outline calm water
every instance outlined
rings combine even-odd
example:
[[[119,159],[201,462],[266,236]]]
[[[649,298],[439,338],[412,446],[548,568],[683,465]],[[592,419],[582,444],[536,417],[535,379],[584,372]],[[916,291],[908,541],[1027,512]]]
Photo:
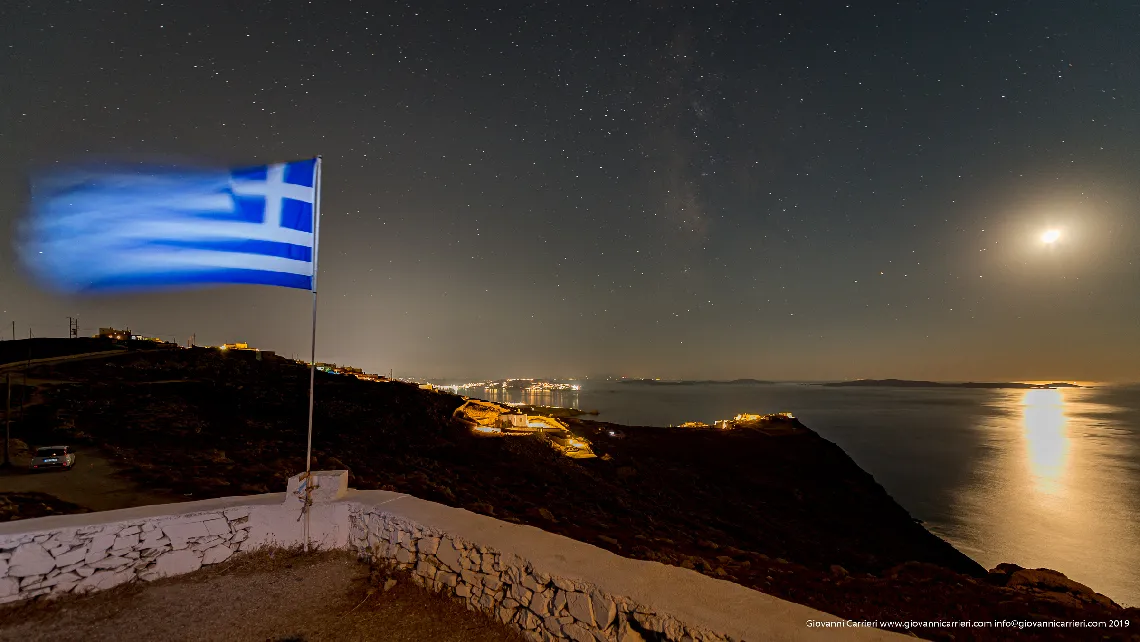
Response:
[[[1140,605],[1140,385],[1052,390],[979,390],[826,388],[791,384],[660,386],[587,382],[581,391],[532,396],[514,390],[508,400],[601,410],[597,419],[631,425],[673,425],[692,420],[710,422],[742,412],[793,412],[808,426],[839,445],[927,527],[988,568],[1002,562],[1057,569],[1126,605]],[[464,391],[471,396],[490,398],[482,391]]]

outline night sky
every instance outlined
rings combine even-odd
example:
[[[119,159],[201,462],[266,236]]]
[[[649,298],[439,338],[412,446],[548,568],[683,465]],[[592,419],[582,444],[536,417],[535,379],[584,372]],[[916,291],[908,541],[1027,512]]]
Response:
[[[8,232],[26,212],[28,177],[37,169],[93,156],[240,166],[324,155],[324,186],[320,245],[318,359],[419,377],[620,376],[818,380],[855,377],[1140,381],[1140,6],[1132,2],[1042,2],[806,3],[612,3],[150,2],[4,2],[0,14],[0,222]],[[101,299],[64,299],[41,291],[20,272],[7,237],[0,246],[0,334],[67,336],[67,315],[78,316],[84,335],[110,325],[203,345],[235,341],[308,358],[311,296],[302,290],[245,286]]]

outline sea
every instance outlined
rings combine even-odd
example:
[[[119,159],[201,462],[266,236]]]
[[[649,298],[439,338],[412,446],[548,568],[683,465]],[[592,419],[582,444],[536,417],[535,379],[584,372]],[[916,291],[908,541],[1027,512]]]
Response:
[[[583,418],[629,425],[666,426],[692,421],[712,422],[742,413],[791,412],[807,426],[841,447],[924,526],[987,568],[1007,561],[1029,568],[1053,568],[1126,606],[1140,606],[1140,385],[1089,384],[1082,388],[1010,389],[827,387],[800,383],[693,383],[677,385],[584,381],[580,390],[529,392],[521,390],[467,389],[459,393],[485,399],[596,410],[600,414]]]

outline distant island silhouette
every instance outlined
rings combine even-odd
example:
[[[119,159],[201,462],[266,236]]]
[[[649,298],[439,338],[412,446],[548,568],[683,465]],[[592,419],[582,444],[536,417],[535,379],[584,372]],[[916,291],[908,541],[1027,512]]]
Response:
[[[891,379],[877,380],[869,379],[862,379],[858,380],[819,384],[828,387],[902,387],[925,388],[972,388],[995,389],[1044,389],[1067,388],[1081,388],[1079,385],[1063,382],[1057,382],[1046,384],[1033,384],[1014,382],[970,382],[956,383]]]
[[[769,385],[777,382],[752,379],[716,380],[695,380],[691,381],[683,380],[632,379],[621,380],[621,383],[626,384],[657,385],[661,386],[696,385],[704,385],[751,384],[758,384]]]
[[[1065,382],[1058,382],[1043,384],[1035,384],[1016,382],[942,382],[915,380],[889,379],[861,379],[848,381],[807,384],[828,387],[886,387],[909,388],[965,388],[988,389],[1036,389],[1081,388],[1079,385]],[[647,379],[623,379],[619,383],[640,385],[661,386],[729,385],[734,384],[773,385],[781,382],[746,378],[730,380],[669,380]]]

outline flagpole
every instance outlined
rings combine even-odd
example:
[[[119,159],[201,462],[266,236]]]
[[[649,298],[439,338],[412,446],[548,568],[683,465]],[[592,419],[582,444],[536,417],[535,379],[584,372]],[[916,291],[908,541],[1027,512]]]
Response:
[[[313,418],[314,412],[315,364],[316,325],[317,321],[317,283],[319,248],[320,199],[321,187],[321,163],[322,157],[318,155],[315,163],[313,225],[313,261],[312,290],[313,299],[312,318],[309,403],[306,458],[306,469],[303,481],[304,492],[303,503],[303,512],[304,522],[303,527],[304,549],[306,553],[310,550],[310,508],[312,501],[313,481],[311,475]]]
[[[312,324],[311,347],[309,400],[306,463],[306,480],[311,472],[312,433],[313,429],[315,375],[315,354],[317,311],[317,278],[319,251],[319,233],[321,189],[321,164],[322,158],[319,154],[316,158],[315,176],[314,221],[312,295]],[[311,487],[311,479],[308,485]]]

